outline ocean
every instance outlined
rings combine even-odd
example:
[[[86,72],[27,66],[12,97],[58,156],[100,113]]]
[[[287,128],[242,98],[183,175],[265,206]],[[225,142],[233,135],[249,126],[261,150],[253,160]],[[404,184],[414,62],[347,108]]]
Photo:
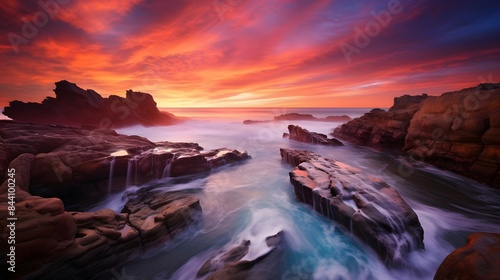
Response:
[[[450,252],[465,244],[468,235],[475,231],[500,232],[500,192],[454,173],[439,169],[424,163],[419,163],[410,167],[406,157],[392,152],[384,152],[344,142],[345,146],[339,147],[319,146],[295,142],[281,137],[289,124],[295,124],[312,131],[328,134],[341,123],[305,121],[275,122],[244,125],[243,120],[269,120],[277,115],[294,112],[311,114],[317,117],[346,114],[353,118],[360,116],[371,109],[307,109],[280,108],[276,109],[165,109],[177,115],[191,118],[182,124],[162,127],[148,127],[136,126],[118,129],[118,133],[143,136],[153,141],[196,142],[206,149],[225,147],[246,150],[253,158],[245,162],[220,168],[206,175],[183,178],[166,178],[114,194],[93,206],[91,210],[109,208],[119,212],[125,204],[124,193],[146,186],[155,187],[164,192],[182,190],[198,196],[203,211],[198,221],[174,239],[102,275],[102,279],[196,279],[196,274],[204,262],[220,252],[241,244],[242,240],[250,240],[254,245],[246,257],[250,259],[265,253],[267,248],[264,244],[265,238],[283,230],[287,245],[283,259],[272,273],[274,279],[432,279],[439,265]],[[365,172],[380,178],[395,187],[417,214],[424,230],[425,251],[411,253],[405,267],[397,269],[388,269],[373,250],[350,233],[339,224],[324,217],[296,199],[288,174],[294,168],[281,162],[279,148],[306,149],[361,169]]]

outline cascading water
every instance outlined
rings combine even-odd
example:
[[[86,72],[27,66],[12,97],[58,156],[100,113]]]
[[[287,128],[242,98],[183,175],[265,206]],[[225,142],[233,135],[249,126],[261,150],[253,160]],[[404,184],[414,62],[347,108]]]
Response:
[[[137,156],[135,156],[128,160],[127,168],[126,183],[126,187],[132,186],[133,185],[137,185]]]
[[[255,246],[247,257],[250,259],[266,251],[261,239],[283,229],[290,248],[282,259],[282,266],[274,268],[283,279],[432,279],[438,266],[451,251],[463,245],[468,235],[476,231],[500,232],[500,216],[491,214],[500,212],[500,192],[454,174],[424,164],[409,177],[403,177],[398,172],[400,157],[347,143],[342,147],[325,147],[299,143],[281,138],[289,123],[268,123],[244,125],[234,119],[210,121],[188,121],[181,125],[158,128],[134,127],[120,129],[119,133],[139,135],[154,141],[197,142],[207,150],[222,147],[236,148],[248,151],[252,159],[241,164],[223,167],[203,177],[185,178],[181,180],[159,180],[147,185],[163,191],[187,191],[199,198],[202,208],[202,216],[199,224],[188,229],[174,240],[120,267],[114,268],[115,272],[126,271],[127,276],[144,279],[191,279],[205,262],[221,250],[230,248],[244,239],[252,240]],[[384,180],[398,191],[417,214],[424,230],[425,250],[412,252],[408,257],[408,265],[399,269],[388,269],[372,249],[349,232],[349,223],[343,226],[314,211],[311,207],[299,201],[309,195],[301,191],[297,198],[289,179],[289,172],[294,169],[291,165],[282,163],[278,148],[291,148],[301,150],[310,150],[323,156],[343,162]],[[340,123],[310,122],[292,122],[311,131],[327,134]],[[355,117],[361,115],[335,109],[304,109],[299,113],[309,113],[319,117],[345,114]],[[394,238],[402,242],[396,246],[413,246],[411,238],[397,233]],[[314,206],[333,218],[332,208],[318,200]],[[123,208],[124,201],[117,199],[117,202],[107,202],[101,206],[106,207],[114,203],[118,211]],[[263,119],[272,119],[274,112],[259,109],[258,114],[268,113]],[[396,229],[401,226],[399,220],[389,220],[390,224]],[[257,119],[249,113],[241,118]],[[158,178],[167,170],[158,169]],[[204,109],[201,114],[208,118],[208,111]],[[346,203],[355,205],[354,201],[346,199]],[[121,198],[123,193],[111,195]],[[131,174],[138,169],[131,167]],[[380,166],[386,167],[380,172]]]
[[[111,194],[112,190],[112,183],[114,172],[114,167],[116,159],[116,158],[117,157],[113,156],[111,161],[110,162],[109,176],[108,183],[108,194]]]
[[[176,155],[174,153],[172,157],[172,158],[167,159],[167,162],[165,168],[164,168],[162,177],[165,178],[170,177],[172,164],[174,160]]]

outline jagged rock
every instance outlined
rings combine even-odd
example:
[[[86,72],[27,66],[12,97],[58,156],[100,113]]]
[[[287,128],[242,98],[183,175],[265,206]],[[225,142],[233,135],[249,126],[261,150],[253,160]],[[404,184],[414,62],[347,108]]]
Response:
[[[17,100],[10,102],[9,106],[4,108],[3,114],[14,120],[22,122],[29,122],[43,124],[57,124],[81,127],[108,128],[120,127],[132,125],[143,125],[147,126],[160,125],[168,125],[180,122],[180,119],[169,113],[164,113],[159,111],[153,98],[150,94],[128,90],[125,98],[113,95],[108,98],[104,98],[96,92],[92,90],[83,90],[73,83],[64,80],[55,83],[56,87],[54,90],[56,98],[48,97],[40,103],[25,103]]]
[[[345,115],[337,116],[328,116],[324,118],[317,118],[310,114],[290,113],[289,114],[285,114],[277,116],[274,117],[273,120],[266,120],[262,121],[256,120],[246,120],[242,122],[245,124],[251,124],[271,122],[280,121],[311,121],[334,122],[345,122],[351,120],[350,116]]]
[[[434,278],[436,280],[455,279],[459,280],[472,279],[480,279],[489,280],[498,279],[500,275],[500,234],[490,233],[474,233],[468,237],[467,244],[463,247],[457,249],[447,256],[438,269]]]
[[[214,257],[206,261],[202,266],[198,272],[196,276],[199,278],[204,276],[210,273],[222,268],[229,263],[235,263],[242,259],[248,252],[251,241],[247,240],[243,240],[239,246],[233,248],[226,252],[223,252],[222,255]]]
[[[295,141],[312,144],[328,145],[337,146],[343,146],[343,143],[336,139],[335,138],[329,139],[326,135],[314,132],[311,132],[298,126],[292,125],[288,125],[289,134],[288,138]]]
[[[386,112],[380,109],[376,109],[335,129],[333,135],[339,138],[355,143],[380,149],[387,148],[398,150],[408,154],[412,160],[421,160],[445,169],[453,171],[485,183],[495,187],[500,187],[500,109],[500,84],[481,84],[476,87],[445,93],[440,96],[406,96],[395,98],[394,106]]]
[[[399,150],[404,146],[407,129],[414,114],[420,108],[421,102],[427,98],[427,95],[415,96],[406,96],[394,98],[394,106],[387,111],[380,109],[374,109],[359,118],[356,118],[336,128],[332,134],[334,136],[357,144],[364,145],[379,149],[384,148],[395,149]]]
[[[266,244],[271,250],[265,254],[253,260],[243,260],[252,245],[249,240],[243,240],[241,244],[227,251],[222,251],[204,263],[198,272],[196,276],[198,278],[206,277],[208,274],[207,280],[235,279],[275,279],[273,273],[269,270],[275,269],[276,264],[275,262],[280,258],[279,254],[283,252],[284,232],[281,231],[276,234],[266,238]]]
[[[290,180],[294,188],[294,192],[299,200],[312,206],[314,210],[338,222],[374,249],[388,266],[400,266],[405,264],[409,251],[424,249],[423,238],[423,230],[416,214],[394,188],[378,178],[365,174],[358,169],[337,161],[325,158],[308,151],[302,151],[287,149],[280,149],[282,160],[297,167],[290,174]]]
[[[67,207],[71,206],[77,209],[84,207],[87,203],[93,203],[112,192],[123,190],[129,185],[135,185],[166,177],[175,177],[203,173],[224,165],[234,163],[249,158],[247,153],[229,149],[217,149],[210,151],[205,151],[196,143],[178,143],[164,142],[154,143],[142,137],[121,135],[111,130],[86,130],[62,126],[29,124],[10,121],[0,121],[0,135],[4,142],[5,162],[9,163],[21,154],[31,154],[33,158],[30,164],[29,190],[31,194],[47,197],[58,197],[62,199]],[[6,170],[7,166],[2,166],[2,170]]]

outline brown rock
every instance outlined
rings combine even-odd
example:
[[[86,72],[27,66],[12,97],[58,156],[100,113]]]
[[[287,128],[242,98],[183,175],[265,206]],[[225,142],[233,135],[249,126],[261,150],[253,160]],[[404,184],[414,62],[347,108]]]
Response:
[[[434,279],[438,280],[451,279],[463,280],[468,279],[480,279],[489,280],[498,279],[500,275],[500,234],[490,233],[474,233],[468,237],[466,246],[457,249],[447,256],[436,272]]]
[[[248,252],[249,248],[252,244],[247,240],[243,240],[241,244],[227,251],[222,251],[216,256],[206,261],[195,276],[199,278],[209,275],[206,279],[214,280],[225,279],[275,279],[274,271],[282,257],[283,246],[284,242],[284,232],[281,231],[276,234],[266,238],[266,243],[268,247],[272,248],[270,251],[254,260],[242,260]]]
[[[308,151],[302,151],[287,149],[280,149],[281,155],[284,162],[297,166],[290,174],[290,180],[294,188],[294,192],[299,200],[312,206],[314,210],[342,224],[355,235],[364,241],[373,248],[387,265],[398,267],[406,263],[408,255],[411,251],[423,249],[423,230],[415,213],[394,188],[378,178],[365,174],[358,169],[337,161],[325,158]]]
[[[453,171],[496,187],[500,187],[500,155],[500,90],[500,84],[481,84],[476,87],[445,93],[440,96],[405,96],[396,98],[393,106],[388,112],[376,109],[335,129],[333,135],[339,138],[359,144],[381,149],[395,149],[442,168]],[[483,171],[481,166],[487,166]]]
[[[314,132],[311,132],[298,126],[292,125],[288,125],[289,135],[288,139],[294,140],[300,142],[312,144],[328,145],[337,146],[343,146],[343,143],[336,139],[335,138],[329,139],[326,135]]]
[[[170,176],[174,177],[202,173],[227,164],[231,164],[249,158],[247,153],[229,149],[218,149],[205,152],[197,143],[180,143],[164,142],[154,143],[142,137],[121,135],[112,130],[88,130],[62,126],[29,124],[10,121],[0,121],[0,135],[6,146],[0,146],[0,158],[3,150],[5,166],[1,169],[6,170],[9,163],[24,153],[18,160],[19,172],[25,169],[27,173],[19,177],[22,188],[28,187],[31,194],[46,197],[58,197],[64,200],[66,206],[74,210],[83,208],[87,205],[91,204],[113,192],[120,191],[132,184],[140,184]]]

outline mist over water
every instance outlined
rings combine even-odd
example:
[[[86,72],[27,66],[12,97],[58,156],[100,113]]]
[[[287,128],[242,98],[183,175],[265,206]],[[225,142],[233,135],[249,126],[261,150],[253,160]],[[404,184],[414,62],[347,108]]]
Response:
[[[196,142],[206,149],[225,147],[248,151],[252,159],[235,165],[222,167],[205,175],[183,178],[166,178],[141,186],[132,186],[124,192],[113,195],[92,209],[110,208],[119,212],[125,203],[126,194],[143,187],[151,187],[163,192],[183,190],[191,193],[199,198],[203,210],[198,222],[191,226],[174,240],[112,270],[106,277],[119,275],[132,276],[136,279],[193,279],[203,263],[221,251],[228,250],[240,244],[244,240],[251,240],[250,250],[244,259],[254,259],[270,250],[265,244],[265,237],[284,231],[286,244],[284,257],[273,271],[276,279],[432,279],[437,268],[448,253],[464,244],[469,233],[479,231],[500,232],[500,192],[458,175],[421,163],[417,165],[410,176],[402,176],[397,169],[406,162],[405,157],[395,153],[381,152],[347,143],[342,147],[317,146],[299,143],[282,138],[282,133],[287,132],[287,126],[293,123],[315,132],[330,133],[339,123],[301,121],[287,122],[276,122],[247,125],[241,124],[244,119],[269,120],[276,115],[293,112],[310,113],[317,117],[346,114],[352,117],[359,116],[370,109],[304,109],[298,110],[244,109],[230,109],[225,112],[221,109],[186,109],[182,114],[172,112],[177,115],[193,116],[193,119],[182,124],[165,127],[147,127],[138,126],[119,129],[119,133],[144,136],[153,141]],[[381,178],[397,189],[417,214],[424,229],[425,252],[412,252],[407,267],[400,269],[387,269],[372,250],[341,226],[313,211],[309,206],[297,201],[287,174],[294,168],[281,162],[279,148],[306,149],[362,169],[367,173]]]

